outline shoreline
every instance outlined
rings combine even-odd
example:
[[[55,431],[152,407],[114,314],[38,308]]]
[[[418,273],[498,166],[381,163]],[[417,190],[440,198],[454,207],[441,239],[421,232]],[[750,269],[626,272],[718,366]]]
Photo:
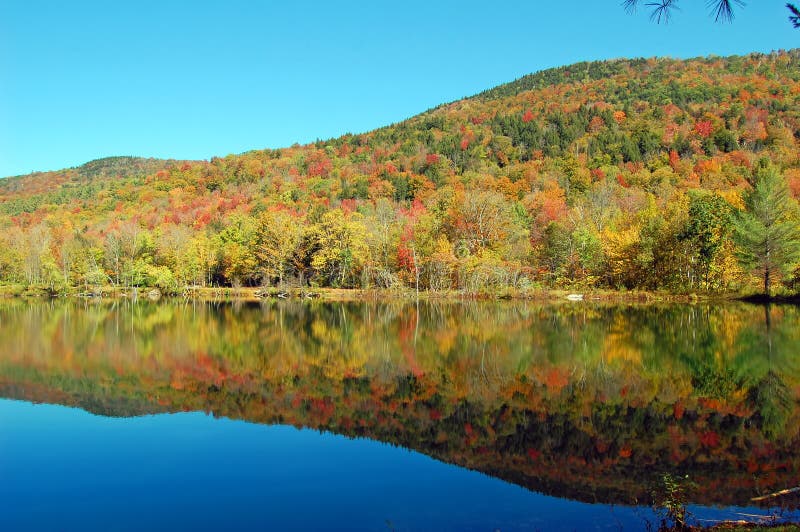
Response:
[[[111,286],[98,287],[87,290],[75,288],[62,292],[55,292],[43,287],[26,287],[19,285],[0,285],[0,299],[74,298],[79,299],[142,299],[154,301],[168,299],[259,301],[272,299],[279,300],[370,301],[402,300],[437,301],[500,301],[504,300],[545,302],[552,303],[558,302],[637,303],[727,303],[740,302],[754,304],[800,304],[800,295],[767,297],[760,294],[732,293],[675,293],[640,290],[627,291],[608,289],[573,290],[559,289],[540,289],[469,293],[454,290],[446,291],[422,291],[418,293],[412,289],[390,289],[294,288],[283,290],[259,287],[186,287],[183,291],[173,294],[164,294],[156,288],[127,288]]]

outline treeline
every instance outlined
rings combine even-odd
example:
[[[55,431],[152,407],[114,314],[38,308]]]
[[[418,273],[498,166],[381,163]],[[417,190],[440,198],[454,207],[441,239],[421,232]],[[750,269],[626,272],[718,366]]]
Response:
[[[277,150],[264,150],[198,162],[173,162],[118,158],[77,171],[34,174],[0,182],[0,282],[63,289],[73,286],[155,286],[172,293],[188,285],[302,285],[480,291],[524,290],[545,287],[666,289],[671,291],[796,290],[800,276],[800,159],[796,141],[800,135],[800,51],[684,61],[656,59],[586,63],[539,73],[376,131]]]

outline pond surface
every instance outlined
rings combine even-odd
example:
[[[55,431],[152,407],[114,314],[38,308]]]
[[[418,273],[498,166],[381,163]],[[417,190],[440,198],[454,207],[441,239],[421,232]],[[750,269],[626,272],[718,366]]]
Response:
[[[276,529],[417,530],[641,530],[658,521],[669,484],[677,484],[695,520],[742,518],[742,514],[798,518],[797,501],[775,496],[755,503],[752,498],[800,485],[800,312],[796,307],[651,305],[492,303],[223,303],[37,302],[12,300],[0,303],[0,530]]]

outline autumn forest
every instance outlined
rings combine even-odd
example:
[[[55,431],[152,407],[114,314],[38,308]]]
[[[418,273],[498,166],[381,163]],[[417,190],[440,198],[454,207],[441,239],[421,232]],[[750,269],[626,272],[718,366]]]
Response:
[[[0,283],[14,294],[34,287],[60,293],[104,287],[154,287],[172,295],[194,286],[247,286],[411,289],[479,294],[511,294],[551,288],[660,290],[679,293],[796,293],[800,287],[800,50],[726,58],[618,60],[577,64],[540,72],[374,131],[278,149],[267,149],[198,162],[115,157],[56,172],[42,172],[0,180]]]

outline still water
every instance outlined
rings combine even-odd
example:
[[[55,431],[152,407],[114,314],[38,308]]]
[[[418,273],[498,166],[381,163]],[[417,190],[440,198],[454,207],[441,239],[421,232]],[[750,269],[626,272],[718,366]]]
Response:
[[[658,523],[669,483],[678,483],[694,520],[742,518],[741,514],[797,517],[797,501],[775,496],[759,503],[750,499],[800,485],[800,310],[795,307],[651,305],[492,303],[227,303],[33,302],[13,300],[0,303],[0,530],[272,529],[423,530],[639,530]]]

